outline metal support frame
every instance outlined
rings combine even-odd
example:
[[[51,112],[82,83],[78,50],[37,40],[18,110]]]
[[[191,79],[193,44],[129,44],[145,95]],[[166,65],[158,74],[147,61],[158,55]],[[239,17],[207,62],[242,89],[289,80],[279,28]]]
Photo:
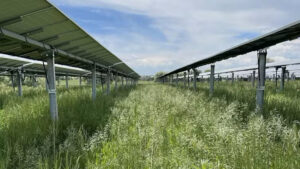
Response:
[[[55,80],[56,82],[55,73],[55,55],[54,51],[51,50],[48,54],[45,55],[49,58],[47,58],[47,82],[49,89],[48,88],[49,99],[51,118],[54,121],[58,120],[58,109],[56,91],[56,85]]]
[[[96,89],[96,64],[94,64],[92,70],[92,100],[96,100],[96,94],[97,96]]]
[[[276,67],[275,70],[275,86],[277,90],[278,82],[278,71],[279,67]]]
[[[196,84],[197,80],[197,74],[198,74],[196,69],[193,69],[194,76],[193,79],[193,86],[195,91],[197,87],[196,88],[197,82]]]
[[[190,70],[188,70],[187,83],[188,81],[188,88],[190,88]]]
[[[210,95],[211,97],[214,91],[214,78],[215,70],[215,66],[213,63],[211,66],[210,81]]]
[[[255,81],[256,71],[254,70],[252,74],[252,87],[255,87]]]
[[[283,91],[284,90],[285,82],[286,68],[284,65],[282,68],[281,77],[280,90]]]
[[[118,78],[117,74],[114,75],[115,85],[115,91],[118,87],[118,83],[117,85]]]
[[[32,77],[33,83],[33,87],[37,87],[37,81],[35,73]]]
[[[186,72],[184,72],[184,87],[186,87]]]
[[[288,82],[290,77],[290,73],[287,69],[286,71],[286,77],[287,75],[286,79],[287,77],[287,82]]]
[[[232,72],[232,80],[231,78],[232,81],[232,85],[234,82],[234,72]]]
[[[108,69],[107,76],[107,86],[106,90],[107,88],[106,92],[107,96],[110,92],[110,85],[111,75],[111,71],[112,70]]]
[[[256,107],[257,111],[261,111],[263,110],[264,98],[265,83],[266,67],[267,50],[263,49],[258,51],[258,83],[256,97]]]
[[[82,84],[82,76],[79,76],[79,85],[81,88]]]
[[[11,75],[11,84],[14,91],[15,91],[14,78],[14,74],[12,70]]]
[[[18,96],[22,96],[23,95],[22,86],[22,73],[20,69],[18,69],[17,72],[17,77],[18,91]]]
[[[121,80],[121,85],[123,89],[124,86],[124,77],[122,75]]]

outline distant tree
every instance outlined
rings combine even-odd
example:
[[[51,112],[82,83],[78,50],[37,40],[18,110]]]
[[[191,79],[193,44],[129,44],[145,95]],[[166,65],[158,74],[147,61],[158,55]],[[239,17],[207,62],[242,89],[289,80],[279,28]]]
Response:
[[[205,72],[210,72],[212,70],[208,69],[203,72],[207,73]]]
[[[266,63],[271,63],[275,62],[275,60],[270,58],[267,58]]]
[[[163,72],[162,70],[161,72],[157,72],[154,77],[154,81],[155,80],[161,76],[162,76],[167,73]]]

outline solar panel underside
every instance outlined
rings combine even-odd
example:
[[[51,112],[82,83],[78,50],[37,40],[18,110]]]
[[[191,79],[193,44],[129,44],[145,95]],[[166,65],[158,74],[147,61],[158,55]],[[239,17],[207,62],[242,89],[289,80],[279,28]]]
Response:
[[[90,69],[93,62],[103,66],[104,68],[122,62],[121,60],[109,51],[94,39],[49,2],[45,0],[2,0],[0,3],[0,25],[1,29],[0,34],[0,52],[6,54],[38,60],[45,60],[46,58],[40,55],[48,48],[53,48],[57,49],[56,63],[88,69]],[[113,69],[120,73],[129,74],[134,77],[140,77],[130,67],[125,64],[120,64],[113,67]]]

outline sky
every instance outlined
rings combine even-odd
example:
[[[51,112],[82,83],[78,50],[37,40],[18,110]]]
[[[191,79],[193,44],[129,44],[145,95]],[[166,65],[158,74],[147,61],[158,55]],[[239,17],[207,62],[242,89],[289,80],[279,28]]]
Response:
[[[49,0],[56,6],[77,23],[97,40],[118,57],[125,62],[137,72],[141,75],[152,75],[160,71],[168,72],[196,61],[208,57],[246,41],[269,32],[296,21],[300,19],[300,0],[282,0],[278,1],[270,0],[208,0],[107,0]],[[300,60],[300,39],[279,44],[268,49],[268,57],[278,62],[287,62]],[[256,52],[252,52],[245,55],[219,62],[216,63],[216,71],[257,64],[257,57]],[[200,68],[204,70],[208,69],[208,65]]]

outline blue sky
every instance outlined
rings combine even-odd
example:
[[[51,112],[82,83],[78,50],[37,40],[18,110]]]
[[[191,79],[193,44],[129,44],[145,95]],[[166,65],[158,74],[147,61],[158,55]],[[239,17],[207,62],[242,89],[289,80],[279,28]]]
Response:
[[[185,1],[177,0],[112,0],[108,1],[100,0],[66,0],[62,1],[56,0],[51,0],[54,4],[106,47],[124,61],[141,75],[149,75],[154,74],[159,71],[168,71],[209,56],[248,40],[283,26],[299,19],[299,13],[300,2],[296,0],[291,0],[287,3],[283,1],[266,1],[254,0],[250,1],[238,0],[221,1],[189,0]],[[269,56],[277,61],[291,61],[300,59],[300,44],[299,39],[291,42],[287,42],[273,47],[269,49]],[[256,64],[256,57],[255,52],[242,56],[221,62],[216,63],[216,69],[219,70]]]

